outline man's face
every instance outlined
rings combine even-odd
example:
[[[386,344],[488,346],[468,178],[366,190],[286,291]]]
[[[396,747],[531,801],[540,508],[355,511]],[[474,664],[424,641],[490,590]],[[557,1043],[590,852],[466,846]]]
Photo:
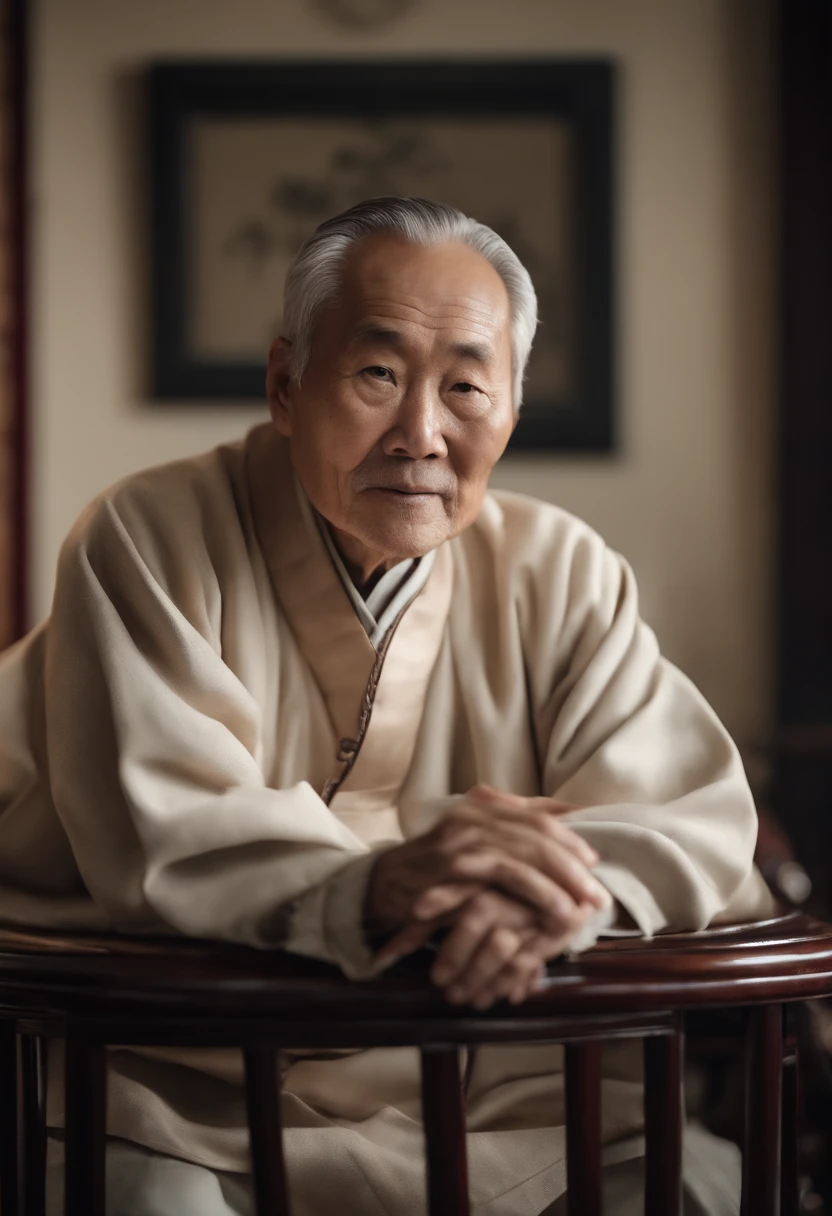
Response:
[[[338,299],[318,316],[308,364],[299,387],[289,376],[291,348],[282,338],[273,343],[269,364],[269,400],[276,427],[290,439],[292,463],[311,503],[330,524],[340,549],[360,583],[403,559],[421,555],[464,530],[478,515],[492,468],[504,450],[514,426],[509,304],[503,280],[484,258],[458,243],[425,249],[385,234],[365,239],[345,260]]]

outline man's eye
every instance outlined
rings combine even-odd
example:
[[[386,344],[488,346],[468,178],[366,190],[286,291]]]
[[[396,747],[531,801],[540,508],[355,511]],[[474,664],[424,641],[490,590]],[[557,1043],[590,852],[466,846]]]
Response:
[[[376,365],[363,369],[363,373],[373,378],[381,380],[384,379],[392,379],[392,374],[390,370],[384,367]]]
[[[459,382],[453,386],[453,391],[464,393],[480,392],[474,385],[467,382]]]

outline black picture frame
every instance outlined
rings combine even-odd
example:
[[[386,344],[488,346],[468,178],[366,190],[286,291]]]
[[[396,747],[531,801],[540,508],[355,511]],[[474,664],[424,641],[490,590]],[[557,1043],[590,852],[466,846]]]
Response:
[[[197,61],[155,63],[149,70],[149,101],[152,234],[152,358],[153,396],[160,401],[223,402],[264,397],[264,361],[210,359],[189,349],[188,311],[193,307],[189,242],[191,191],[187,134],[194,118],[233,119],[255,116],[388,118],[395,116],[555,117],[570,124],[570,216],[574,325],[572,392],[524,411],[510,446],[515,451],[606,452],[614,449],[613,115],[614,65],[607,59],[567,59],[494,61]]]

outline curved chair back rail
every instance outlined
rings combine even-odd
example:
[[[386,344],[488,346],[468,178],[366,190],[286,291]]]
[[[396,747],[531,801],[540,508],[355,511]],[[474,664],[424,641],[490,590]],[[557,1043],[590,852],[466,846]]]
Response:
[[[580,957],[554,964],[543,988],[520,1007],[499,1006],[485,1014],[449,1006],[428,982],[425,958],[410,959],[376,980],[354,984],[326,965],[288,955],[194,941],[54,935],[0,928],[0,1191],[2,1216],[41,1216],[43,1208],[43,1042],[49,1034],[66,1038],[66,1216],[104,1216],[105,1045],[238,1046],[244,1056],[257,1216],[281,1216],[290,1212],[280,1126],[279,1053],[282,1048],[413,1045],[420,1048],[430,1216],[463,1216],[468,1213],[464,1099],[457,1052],[460,1044],[542,1042],[564,1043],[567,1105],[568,1212],[601,1216],[601,1047],[611,1037],[642,1037],[645,1057],[646,1214],[676,1216],[681,1212],[683,1014],[700,1008],[741,1008],[746,1051],[746,1123],[743,1183],[743,1216],[791,1216],[798,1212],[796,1054],[784,1030],[784,1002],[832,994],[832,927],[795,912],[770,921],[657,938],[607,940]]]

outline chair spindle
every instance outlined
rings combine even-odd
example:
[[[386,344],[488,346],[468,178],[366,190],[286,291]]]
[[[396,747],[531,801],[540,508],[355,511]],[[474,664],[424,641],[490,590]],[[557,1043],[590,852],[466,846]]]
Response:
[[[20,1034],[20,1075],[22,1138],[23,1146],[21,1176],[22,1198],[22,1209],[27,1216],[45,1216],[45,1166],[46,1144],[45,1113],[46,1063],[46,1042],[41,1036],[32,1034]]]
[[[0,1205],[3,1215],[16,1216],[19,1210],[18,1161],[18,1147],[19,1139],[17,1101],[17,1038],[15,1024],[9,1020],[0,1020]]]
[[[798,1216],[800,1207],[799,1196],[799,1085],[798,1051],[797,1043],[791,1039],[787,1045],[783,1062],[782,1148],[781,1169],[781,1216]]]
[[[284,1152],[279,1080],[280,1054],[275,1048],[252,1046],[244,1050],[246,1098],[251,1148],[253,1183],[257,1216],[291,1216]]]
[[[567,1216],[602,1216],[601,1159],[601,1042],[586,1042],[566,1046],[564,1050],[565,1064],[567,1130]]]
[[[465,1109],[458,1050],[455,1046],[429,1045],[421,1048],[422,1112],[426,1144],[428,1195],[430,1216],[469,1216]]]
[[[683,1065],[684,1043],[683,1034],[680,1030],[671,1035],[651,1036],[644,1038],[645,1089],[644,1103],[646,1147],[645,1164],[645,1216],[681,1216],[682,1190],[682,1140],[684,1109],[683,1082]]]
[[[778,1216],[780,1203],[780,1164],[783,1061],[783,1008],[780,1003],[748,1009],[747,1017],[746,1044],[745,1123],[742,1190],[742,1216]]]
[[[66,1060],[65,1129],[65,1216],[105,1216],[106,1090],[106,1050],[101,1043],[91,1040],[80,1031],[70,1027],[67,1031],[65,1042]]]

